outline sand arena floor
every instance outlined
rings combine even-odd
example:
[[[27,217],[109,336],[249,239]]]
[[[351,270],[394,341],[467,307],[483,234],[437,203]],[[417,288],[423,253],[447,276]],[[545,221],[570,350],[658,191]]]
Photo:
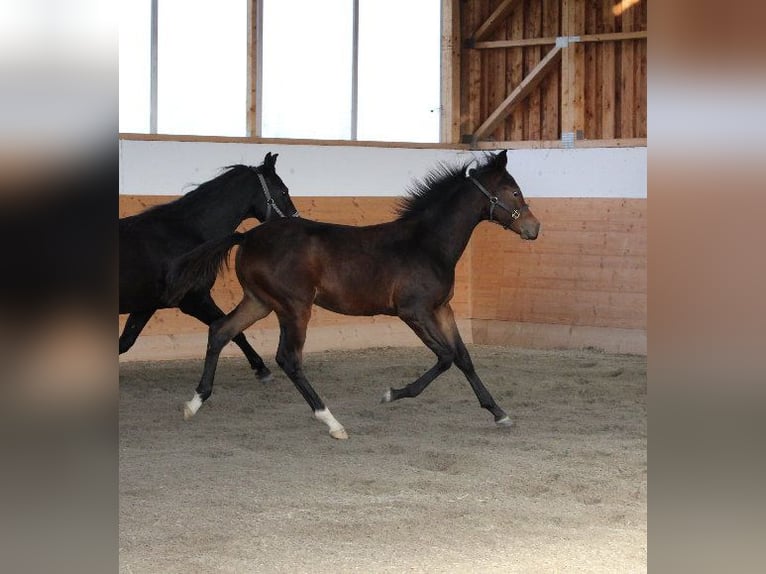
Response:
[[[646,572],[646,356],[610,355],[595,351],[536,351],[472,345],[470,349],[480,377],[516,425],[498,429],[477,402],[462,374],[455,367],[436,380],[419,398],[387,404],[377,402],[389,386],[401,387],[421,374],[435,362],[428,349],[392,348],[306,354],[306,375],[349,434],[349,441],[333,440],[273,360],[267,361],[276,376],[268,386],[256,381],[243,358],[221,359],[213,395],[191,421],[183,421],[179,406],[191,397],[201,372],[202,360],[120,364],[120,571],[124,573],[213,573],[584,572]]]

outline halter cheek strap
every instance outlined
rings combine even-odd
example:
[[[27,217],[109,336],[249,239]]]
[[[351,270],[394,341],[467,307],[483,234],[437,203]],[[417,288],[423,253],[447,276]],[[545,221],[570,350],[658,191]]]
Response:
[[[268,186],[264,177],[261,173],[257,173],[258,177],[264,193],[266,200],[267,209],[265,221],[269,220],[272,209],[281,217],[285,217],[284,213],[280,209],[272,197],[268,188]]]
[[[519,209],[511,209],[496,196],[493,195],[476,179],[469,174],[468,178],[474,186],[475,186],[488,198],[490,203],[489,220],[494,222],[494,211],[496,207],[499,207],[510,213],[513,220],[519,219],[521,212]],[[527,206],[524,204],[521,209]]]

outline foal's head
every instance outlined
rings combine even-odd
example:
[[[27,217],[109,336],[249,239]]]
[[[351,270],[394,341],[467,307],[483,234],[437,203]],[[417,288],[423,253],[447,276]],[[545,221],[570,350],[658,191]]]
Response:
[[[249,215],[263,221],[285,217],[292,217],[299,215],[289,195],[289,190],[277,173],[275,169],[276,160],[278,155],[268,151],[261,166],[249,168],[257,178],[255,183]]]
[[[525,201],[519,186],[506,169],[507,161],[507,153],[505,150],[497,154],[489,156],[488,161],[477,168],[467,171],[467,177],[487,198],[487,205],[484,214],[485,218],[495,222],[517,233],[525,240],[533,240],[537,238],[539,232],[540,224]]]

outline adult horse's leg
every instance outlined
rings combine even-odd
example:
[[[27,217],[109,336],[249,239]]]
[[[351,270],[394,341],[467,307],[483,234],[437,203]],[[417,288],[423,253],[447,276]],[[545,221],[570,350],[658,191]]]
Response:
[[[119,354],[122,354],[130,349],[145,326],[156,310],[152,310],[134,313],[129,314],[128,318],[119,339]]]
[[[389,389],[384,395],[382,402],[390,402],[401,398],[417,396],[440,374],[448,369],[454,362],[465,375],[478,399],[481,406],[492,413],[497,424],[505,426],[511,424],[509,417],[497,404],[476,373],[469,354],[459,334],[452,310],[448,304],[437,309],[433,314],[421,313],[416,317],[402,318],[437,356],[437,364],[415,381],[400,389]]]
[[[198,293],[185,297],[179,305],[179,309],[183,312],[198,319],[209,326],[214,322],[224,317],[224,312],[215,304],[209,291],[204,293]],[[240,332],[230,340],[240,347],[259,380],[265,383],[269,382],[273,379],[271,373],[264,363],[262,359],[252,347],[247,340],[244,333]]]
[[[272,310],[259,300],[246,295],[233,311],[210,325],[207,349],[202,377],[196,389],[194,397],[184,405],[184,418],[189,419],[195,414],[205,400],[209,398],[212,393],[215,372],[221,350],[227,344],[238,334],[257,321],[269,314]]]
[[[296,312],[283,312],[279,314],[280,330],[280,338],[276,361],[293,383],[314,412],[314,416],[328,426],[330,435],[337,439],[347,439],[348,435],[344,428],[334,417],[310,384],[303,371],[302,364],[302,352],[305,341],[307,324],[310,317],[311,309],[310,304]]]

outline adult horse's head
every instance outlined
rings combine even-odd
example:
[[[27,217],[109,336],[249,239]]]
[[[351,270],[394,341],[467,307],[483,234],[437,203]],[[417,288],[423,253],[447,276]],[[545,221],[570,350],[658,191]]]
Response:
[[[288,188],[276,172],[275,166],[278,155],[268,152],[260,166],[250,168],[257,177],[258,181],[253,196],[253,200],[248,215],[263,221],[285,217],[297,217],[298,213],[290,197]]]
[[[532,213],[522,194],[520,187],[506,169],[507,161],[507,154],[505,150],[495,155],[491,155],[485,163],[477,168],[468,171],[467,176],[473,185],[487,197],[487,205],[484,213],[485,218],[517,233],[525,240],[533,240],[537,238],[540,227],[540,222]]]

